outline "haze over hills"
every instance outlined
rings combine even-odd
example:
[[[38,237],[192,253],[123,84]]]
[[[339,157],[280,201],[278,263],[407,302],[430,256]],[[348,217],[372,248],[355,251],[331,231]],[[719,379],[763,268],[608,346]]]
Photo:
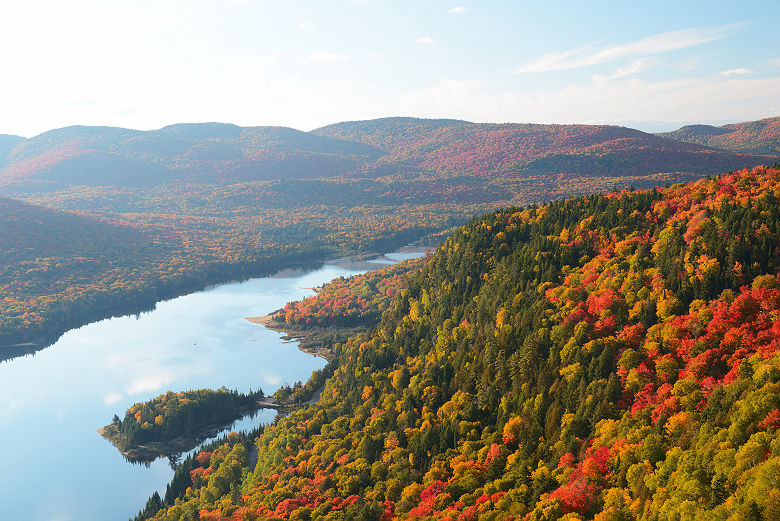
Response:
[[[91,214],[90,218],[135,227],[153,247],[140,256],[132,250],[119,250],[114,266],[103,264],[99,275],[71,261],[73,257],[89,258],[89,246],[84,254],[56,246],[63,243],[82,244],[67,227],[56,225],[61,216],[42,212],[36,222],[51,222],[59,237],[36,236],[45,242],[16,253],[22,257],[4,267],[7,284],[0,288],[0,297],[8,303],[0,315],[0,339],[28,340],[80,322],[99,308],[109,309],[111,301],[147,305],[163,295],[192,290],[210,282],[266,272],[279,265],[360,251],[392,248],[431,233],[440,233],[485,211],[632,186],[642,188],[693,180],[706,175],[776,162],[778,156],[751,155],[673,140],[622,127],[590,125],[481,124],[466,121],[387,118],[375,120],[338,123],[308,133],[285,127],[242,127],[223,123],[175,124],[151,132],[111,127],[74,126],[50,131],[29,139],[10,136],[1,141],[9,151],[0,158],[0,195],[18,198],[37,205]],[[27,265],[60,265],[59,275],[79,302],[64,295],[52,281],[31,286],[27,279]],[[110,293],[94,281],[110,274],[113,280]],[[0,206],[0,218],[8,218],[6,209]]]
[[[527,177],[557,175],[594,176],[639,176],[667,172],[711,173],[765,164],[780,155],[777,148],[766,144],[777,141],[777,126],[756,124],[764,129],[749,148],[725,150],[649,134],[624,127],[593,125],[480,124],[457,120],[427,120],[411,118],[387,118],[375,120],[339,123],[308,132],[282,127],[241,127],[222,123],[178,124],[147,132],[120,128],[75,126],[50,131],[26,140],[5,139],[4,169],[0,170],[0,186],[8,194],[57,190],[70,186],[150,186],[173,183],[230,184],[271,179],[322,178],[344,175],[360,177],[424,171],[445,174]]]
[[[7,161],[7,157],[11,150],[15,147],[21,142],[25,140],[23,137],[14,135],[0,134],[0,169],[4,168]]]
[[[376,120],[340,123],[314,130],[316,134],[374,145],[388,152],[378,163],[387,169],[397,165],[414,169],[520,177],[563,174],[582,175],[643,175],[660,172],[691,171],[702,173],[738,168],[747,163],[761,164],[768,160],[764,157],[749,157],[663,138],[629,128],[599,125],[485,124],[478,124],[455,120],[422,120],[411,118],[389,118]]]
[[[675,131],[658,134],[660,136],[682,141],[749,154],[780,155],[780,116],[754,121],[730,124],[718,127],[709,125],[692,125],[683,127]]]
[[[50,131],[16,144],[6,156],[7,166],[0,173],[0,183],[14,190],[51,190],[73,185],[107,186],[151,186],[175,182],[229,183],[304,175],[308,177],[328,177],[355,167],[360,161],[374,158],[380,153],[371,147],[318,136],[283,127],[257,127],[243,128],[228,124],[204,123],[200,124],[178,124],[147,132],[120,128],[75,126]]]

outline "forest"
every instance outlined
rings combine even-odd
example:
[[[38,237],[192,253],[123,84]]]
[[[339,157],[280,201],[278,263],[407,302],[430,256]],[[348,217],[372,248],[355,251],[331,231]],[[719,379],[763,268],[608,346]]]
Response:
[[[10,233],[0,234],[0,346],[32,341],[41,349],[67,330],[101,318],[149,309],[159,301],[219,283],[272,273],[284,266],[305,265],[356,252],[391,250],[428,234],[446,231],[478,214],[501,208],[628,187],[643,188],[697,179],[703,174],[772,163],[779,155],[768,148],[765,155],[703,146],[620,127],[588,125],[504,125],[408,118],[339,123],[307,133],[282,127],[244,127],[214,123],[173,125],[153,131],[77,126],[53,130],[28,139],[4,135],[0,141],[0,195],[15,199],[0,199],[0,221],[10,223]],[[776,127],[766,126],[761,139],[776,140]]]
[[[375,323],[381,314],[390,304],[395,296],[404,286],[408,276],[419,268],[425,259],[419,258],[408,260],[352,277],[335,279],[319,288],[315,295],[302,301],[286,303],[285,307],[272,315],[272,320],[280,324],[304,327],[308,326],[321,327],[332,325],[339,326],[351,326]]]
[[[296,410],[248,438],[236,435],[200,453],[177,470],[175,492],[151,499],[137,519],[175,520],[188,519],[238,520],[277,519],[621,520],[780,519],[780,353],[780,169],[758,167],[662,188],[577,197],[493,211],[470,220],[409,274],[373,327],[333,346],[336,359],[319,402]],[[350,306],[317,296],[287,309],[314,312],[321,317],[351,314]],[[335,295],[354,300],[364,298],[359,290]],[[360,289],[358,279],[343,285]],[[254,447],[259,457],[249,465]]]
[[[111,423],[103,428],[102,435],[116,445],[118,449],[124,453],[133,454],[144,445],[152,443],[161,444],[180,438],[196,440],[202,436],[203,429],[226,424],[241,417],[248,412],[259,408],[258,403],[264,396],[262,390],[245,394],[223,388],[217,390],[203,389],[175,393],[171,391],[143,403],[136,403],[127,410],[122,420],[115,414]]]
[[[676,131],[658,134],[659,136],[697,144],[751,154],[760,154],[777,155],[780,151],[780,140],[778,136],[778,128],[780,128],[780,117],[773,117],[760,120],[726,125],[719,127],[708,125],[693,125],[682,127]]]
[[[0,254],[6,283],[0,295],[6,303],[0,316],[0,344],[30,341],[45,344],[67,329],[103,316],[149,308],[158,300],[197,289],[206,284],[272,272],[278,265],[317,260],[350,252],[388,249],[423,235],[462,223],[474,214],[500,207],[606,190],[614,185],[643,187],[695,178],[683,172],[703,172],[765,162],[765,158],[708,149],[617,127],[521,125],[480,125],[457,121],[394,119],[339,124],[308,133],[276,127],[245,128],[220,124],[172,125],[151,133],[106,127],[72,127],[51,131],[27,140],[10,140],[0,177],[2,192],[38,205],[81,213],[88,229],[113,226],[117,233],[99,233],[93,245],[71,235],[73,215],[27,206],[14,234],[0,239]],[[6,221],[22,214],[19,209],[0,207]],[[312,169],[301,163],[303,157],[314,157]],[[624,153],[634,155],[629,164],[618,158]],[[635,154],[649,153],[645,166]]]

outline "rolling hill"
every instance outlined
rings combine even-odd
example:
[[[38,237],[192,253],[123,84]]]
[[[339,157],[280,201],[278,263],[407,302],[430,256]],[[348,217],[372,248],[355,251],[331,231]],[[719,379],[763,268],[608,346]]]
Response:
[[[176,249],[176,237],[152,228],[141,229],[111,220],[76,213],[45,208],[6,198],[0,198],[0,222],[4,223],[0,237],[0,293],[3,303],[0,319],[0,345],[24,341],[37,341],[54,337],[65,328],[79,325],[94,315],[96,309],[126,300],[128,295],[152,287],[138,275]],[[152,305],[155,300],[146,298],[146,306]]]
[[[15,144],[5,156],[6,165],[0,172],[0,186],[11,191],[33,191],[62,189],[71,186],[150,186],[178,182],[217,184],[295,177],[328,177],[351,170],[364,161],[377,157],[380,152],[369,146],[314,135],[283,127],[257,127],[243,128],[227,124],[206,123],[172,125],[156,131],[145,132],[121,128],[76,126],[53,130]]]
[[[0,169],[4,168],[7,162],[7,158],[10,151],[14,148],[20,143],[26,139],[20,136],[12,135],[0,134]]]
[[[348,323],[358,308],[386,309],[370,330],[332,344],[335,361],[311,378],[319,382],[329,375],[317,402],[302,407],[252,435],[233,434],[181,462],[164,496],[154,495],[135,520],[237,519],[564,520],[778,519],[780,505],[777,477],[780,466],[780,274],[780,170],[760,167],[667,188],[574,198],[520,208],[507,208],[477,217],[456,231],[429,258],[412,268],[393,297],[366,299],[368,278],[336,279],[315,296],[282,310],[286,324]],[[319,386],[311,383],[284,390],[303,405]],[[388,282],[398,274],[385,270]]]
[[[312,179],[338,176],[367,177],[428,173],[436,177],[464,175],[526,179],[538,176],[637,177],[666,172],[713,173],[771,163],[778,158],[776,119],[720,129],[732,136],[738,134],[747,153],[686,142],[693,131],[662,137],[623,127],[596,125],[481,124],[455,120],[427,120],[411,118],[386,118],[376,120],[339,123],[308,132],[282,127],[241,127],[221,123],[179,124],[148,132],[120,128],[76,126],[53,130],[26,140],[6,140],[5,166],[0,170],[0,189],[8,195],[60,190],[75,186],[126,186],[147,187],[180,183],[223,185],[278,179]]]
[[[731,124],[718,127],[707,125],[692,125],[683,127],[675,131],[659,134],[660,136],[686,142],[748,154],[760,154],[774,156],[780,155],[780,117],[773,117],[755,121]]]
[[[375,164],[383,171],[391,171],[395,165],[410,170],[467,173],[492,176],[528,177],[540,175],[637,176],[666,172],[695,172],[702,174],[764,164],[776,158],[777,154],[770,157],[729,152],[666,138],[623,127],[595,125],[481,124],[452,120],[418,120],[410,118],[390,118],[381,120],[335,124],[315,130],[315,134],[375,145],[389,153]]]
[[[45,331],[47,337],[78,320],[62,321],[57,317],[77,314],[79,306],[92,317],[100,309],[113,313],[112,303],[147,305],[160,295],[192,290],[206,283],[266,272],[281,262],[299,262],[370,249],[385,250],[465,222],[473,215],[494,209],[628,187],[646,188],[696,179],[707,174],[772,163],[776,157],[742,154],[664,138],[622,127],[586,125],[473,124],[465,121],[388,118],[379,120],[339,123],[309,133],[282,127],[241,127],[221,123],[177,124],[153,131],[77,126],[53,130],[29,139],[8,137],[6,166],[0,170],[0,195],[14,197],[36,205],[91,214],[83,217],[132,227],[153,238],[144,256],[127,249],[113,249],[112,267],[73,263],[71,257],[90,258],[90,247],[82,243],[86,253],[52,251],[52,268],[32,270],[39,274],[27,281],[27,264],[4,264],[6,284],[0,286],[0,298],[14,303],[0,310],[0,336],[25,340]],[[52,225],[67,240],[68,230]]]

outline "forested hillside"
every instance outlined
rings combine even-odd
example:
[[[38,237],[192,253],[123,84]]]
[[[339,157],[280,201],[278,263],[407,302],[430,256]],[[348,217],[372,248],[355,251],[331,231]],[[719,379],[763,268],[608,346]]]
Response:
[[[0,170],[5,166],[7,159],[6,159],[11,150],[21,142],[24,141],[24,137],[14,135],[0,134]]]
[[[596,195],[497,211],[475,219],[452,235],[410,279],[372,330],[336,346],[337,366],[318,402],[281,419],[256,438],[258,462],[249,466],[252,444],[235,437],[187,462],[189,473],[180,471],[164,501],[151,501],[140,518],[172,519],[599,519],[777,519],[780,515],[780,440],[780,320],[780,170],[762,167],[663,189]]]
[[[467,175],[522,177],[567,174],[583,176],[640,176],[668,172],[711,173],[759,165],[780,156],[778,149],[766,144],[778,141],[776,119],[744,124],[727,131],[740,137],[741,146],[725,146],[726,150],[704,147],[700,145],[721,146],[717,143],[697,141],[681,130],[670,139],[622,127],[591,125],[479,124],[454,120],[426,120],[411,118],[387,118],[378,120],[338,123],[308,133],[285,127],[242,127],[220,123],[176,124],[152,132],[110,127],[76,126],[53,130],[26,140],[0,139],[0,187],[9,195],[61,190],[74,186],[115,186],[146,187],[180,183],[220,185],[276,179],[328,178],[338,175],[361,176],[428,171],[440,176]],[[746,130],[761,127],[757,132]]]
[[[3,227],[0,236],[0,311],[0,345],[36,339],[46,335],[42,329],[44,323],[51,330],[78,325],[96,310],[119,298],[113,305],[121,305],[120,291],[131,294],[150,291],[150,281],[138,277],[139,273],[153,269],[154,262],[176,250],[176,238],[154,229],[141,230],[132,226],[104,219],[40,207],[0,197],[0,221]],[[153,295],[145,300],[146,307],[154,303]],[[79,319],[73,319],[80,311],[84,316]]]
[[[370,144],[387,151],[389,155],[364,168],[383,172],[391,165],[403,166],[408,169],[495,176],[524,177],[543,175],[574,174],[581,176],[638,176],[661,172],[688,172],[711,173],[766,163],[767,157],[735,156],[733,152],[708,148],[658,136],[623,127],[596,125],[479,124],[453,120],[416,120],[412,118],[389,118],[378,120],[335,124],[312,131],[319,135]],[[779,153],[773,152],[769,157],[777,157]]]
[[[742,154],[683,143],[620,127],[585,125],[493,125],[451,120],[388,119],[343,123],[308,133],[281,127],[242,127],[220,123],[179,124],[152,131],[76,126],[53,130],[29,139],[9,137],[0,148],[5,166],[0,169],[0,194],[41,206],[83,213],[85,217],[135,229],[143,247],[134,250],[134,241],[116,237],[117,246],[95,264],[76,261],[93,256],[89,246],[47,217],[38,228],[58,230],[62,233],[16,235],[31,246],[14,253],[16,261],[5,263],[0,298],[8,304],[0,309],[0,344],[29,341],[44,344],[69,327],[113,314],[144,309],[157,300],[193,290],[208,284],[271,272],[282,264],[300,263],[369,250],[389,250],[430,233],[461,225],[474,215],[498,208],[629,187],[643,188],[696,179],[708,173],[772,163],[773,157]],[[58,267],[29,277],[29,265]],[[6,255],[11,247],[0,243]]]
[[[693,125],[680,128],[676,131],[659,134],[660,136],[686,142],[749,154],[780,155],[780,117],[774,117],[755,121],[731,124],[718,127],[707,125]]]
[[[18,143],[6,155],[7,166],[0,171],[0,186],[13,193],[57,190],[72,186],[152,186],[177,182],[219,184],[293,177],[327,177],[353,169],[361,162],[378,156],[380,152],[372,147],[321,137],[284,127],[239,127],[227,124],[207,123],[173,125],[149,132],[111,127],[95,127],[77,126],[53,130]]]
[[[368,324],[376,321],[384,310],[388,308],[396,294],[403,288],[410,274],[417,270],[425,259],[423,257],[409,260],[345,279],[335,279],[317,290],[316,295],[299,302],[292,302],[272,315],[272,319],[281,324],[303,327],[339,326],[344,327]]]

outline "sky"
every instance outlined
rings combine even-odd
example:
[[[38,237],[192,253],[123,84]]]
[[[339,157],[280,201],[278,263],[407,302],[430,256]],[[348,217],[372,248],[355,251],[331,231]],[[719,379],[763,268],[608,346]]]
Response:
[[[780,45],[777,40],[780,1],[637,1],[242,0],[0,0],[0,132],[28,137],[68,125],[105,125],[150,130],[174,123],[216,121],[248,126],[279,125],[308,130],[340,121],[399,116],[464,119],[477,122],[594,123],[620,124],[648,131],[670,130],[689,123],[719,124],[780,116]]]

